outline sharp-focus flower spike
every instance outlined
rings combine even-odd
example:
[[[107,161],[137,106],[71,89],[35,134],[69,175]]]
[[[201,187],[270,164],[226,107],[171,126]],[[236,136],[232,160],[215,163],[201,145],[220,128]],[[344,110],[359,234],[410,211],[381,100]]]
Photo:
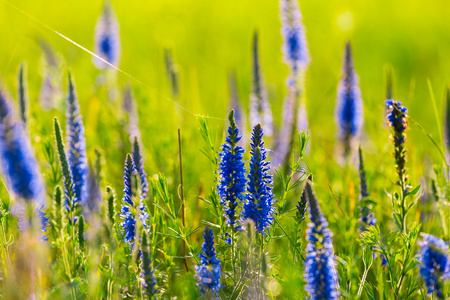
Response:
[[[94,52],[100,57],[115,66],[119,65],[120,55],[120,46],[119,24],[118,22],[112,6],[109,1],[105,1],[104,7],[102,12],[97,22],[95,30],[95,48]],[[94,63],[98,69],[104,69],[108,66],[104,62],[94,57]]]
[[[306,212],[307,210],[307,202],[306,189],[304,189],[302,193],[299,201],[295,208],[297,208],[296,213],[297,222],[300,223],[304,221]]]
[[[393,134],[391,134],[391,138],[393,142],[394,146],[394,154],[396,166],[397,173],[399,178],[399,184],[403,187],[401,188],[406,188],[406,183],[408,179],[407,173],[406,162],[406,131],[408,127],[407,119],[407,115],[408,111],[406,107],[402,106],[402,103],[398,101],[388,99],[390,100],[386,100],[387,110],[387,117],[389,126],[393,128]]]
[[[177,99],[179,92],[179,79],[177,67],[173,60],[173,58],[170,50],[166,48],[165,51],[165,65],[167,77],[170,83],[172,96]]]
[[[55,137],[63,178],[64,191],[66,196],[65,205],[67,212],[75,212],[78,206],[79,201],[76,195],[75,191],[75,187],[69,163],[65,152],[60,125],[56,117],[54,120],[54,129]],[[75,224],[78,218],[74,216],[74,220],[70,219],[69,222]]]
[[[141,269],[142,269],[141,277],[143,278],[143,283],[144,293],[151,298],[156,294],[158,290],[156,285],[156,281],[154,271],[151,266],[151,257],[150,248],[148,242],[147,233],[143,230],[142,237],[142,243],[141,247],[142,263]]]
[[[227,223],[234,229],[239,229],[240,227],[239,220],[240,222],[240,207],[245,197],[245,189],[246,185],[245,170],[243,159],[243,154],[245,151],[242,147],[238,146],[241,136],[239,136],[239,131],[234,118],[234,110],[232,110],[229,115],[230,125],[228,129],[228,134],[222,147],[222,151],[220,154],[218,186],[217,187],[220,198],[220,204],[222,205]]]
[[[202,253],[199,254],[200,260],[197,266],[194,267],[196,272],[195,277],[202,296],[206,295],[212,297],[217,296],[218,291],[222,288],[222,284],[220,283],[221,273],[221,269],[220,260],[216,256],[214,245],[214,237],[213,230],[209,228],[205,228],[203,236],[204,236],[205,241],[202,246]]]
[[[262,139],[263,135],[263,130],[260,124],[257,124],[254,128],[252,133],[250,170],[248,176],[248,183],[246,199],[244,205],[243,220],[250,219],[254,221],[257,230],[261,233],[272,224],[274,210],[272,205],[273,201],[272,186],[272,177],[269,173],[270,167],[270,162],[266,160],[266,150]]]
[[[114,225],[116,220],[116,198],[115,193],[113,188],[109,186],[106,187],[106,191],[107,197],[106,195],[107,204],[106,202],[107,210],[107,215],[110,222],[110,224]]]
[[[131,142],[133,142],[135,137],[141,138],[141,133],[139,127],[139,120],[136,100],[133,93],[131,86],[127,85],[124,90],[123,105],[124,109],[128,116],[128,134],[129,132]]]
[[[261,123],[266,132],[266,136],[271,136],[272,132],[272,114],[270,104],[268,100],[267,93],[261,68],[258,49],[258,36],[256,31],[254,35],[253,46],[253,55],[252,78],[252,92],[250,96],[250,117],[251,125],[253,128],[256,124]]]
[[[429,234],[422,234],[423,240],[419,244],[421,248],[419,254],[419,263],[420,274],[425,281],[428,292],[428,295],[435,293],[439,299],[444,299],[440,284],[440,280],[446,280],[450,279],[450,266],[449,245],[441,239]]]
[[[28,87],[26,77],[26,65],[24,61],[20,66],[18,76],[18,95],[20,111],[20,115],[22,120],[24,124],[26,124],[28,115],[28,105],[29,101],[28,96]]]
[[[140,195],[139,212],[139,217],[145,228],[147,228],[149,215],[147,211],[147,208],[145,204],[145,200],[147,196],[149,183],[148,185],[147,175],[144,168],[143,157],[142,153],[141,146],[137,137],[135,137],[133,144],[133,149],[132,154],[138,174],[139,174],[141,191]]]
[[[332,234],[328,227],[327,221],[321,211],[318,200],[314,192],[311,181],[306,181],[305,193],[309,206],[309,213],[311,222],[307,231],[307,236],[308,244],[306,248],[305,268],[304,272],[305,280],[307,284],[305,288],[309,294],[311,299],[339,299],[339,280],[337,272],[335,259],[333,253]]]
[[[73,180],[76,196],[83,206],[86,205],[88,189],[88,170],[86,148],[85,131],[75,88],[74,82],[70,73],[68,79],[69,83],[68,85],[67,108],[67,122],[66,126],[67,154]]]
[[[125,241],[131,245],[134,243],[136,232],[136,221],[135,216],[133,213],[134,204],[133,201],[134,194],[132,188],[132,178],[137,172],[133,159],[131,154],[127,154],[124,171],[124,191],[123,202],[120,216],[124,220],[121,225],[125,237]]]
[[[444,130],[445,136],[444,138],[446,146],[447,152],[450,152],[450,88],[447,89],[446,98],[446,103],[444,121]]]
[[[297,0],[280,0],[280,13],[282,28],[284,62],[289,65],[294,75],[300,70],[306,68],[310,61],[310,58],[306,40],[305,29],[302,23],[302,17]]]
[[[9,101],[6,97],[5,93],[0,88],[0,155],[3,172],[7,182],[16,197],[29,201],[33,200],[40,206],[45,204],[44,185],[40,176],[39,167],[32,149],[30,141],[25,131],[23,122],[14,118],[14,112]]]
[[[363,121],[363,108],[360,89],[358,83],[358,78],[354,68],[354,64],[352,56],[350,43],[347,43],[346,45],[343,63],[342,78],[339,85],[338,90],[336,113],[336,118],[339,129],[339,137],[342,141],[344,150],[345,157],[350,154],[354,138],[359,135]]]

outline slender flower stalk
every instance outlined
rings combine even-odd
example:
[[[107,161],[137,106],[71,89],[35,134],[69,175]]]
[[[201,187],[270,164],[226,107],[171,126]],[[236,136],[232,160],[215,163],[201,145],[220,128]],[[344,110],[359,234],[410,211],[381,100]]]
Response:
[[[24,124],[26,124],[28,116],[28,109],[29,101],[28,92],[28,88],[26,76],[26,65],[24,61],[20,66],[18,76],[18,95],[20,111],[20,115],[22,120]]]
[[[365,231],[368,226],[373,226],[376,224],[376,220],[375,216],[371,210],[370,205],[366,205],[361,202],[366,198],[371,194],[369,194],[366,180],[366,176],[362,151],[361,145],[359,148],[359,167],[360,189],[360,211],[361,215],[360,222],[360,230]]]
[[[245,151],[242,147],[238,146],[241,136],[239,136],[239,130],[235,122],[234,115],[234,110],[232,110],[229,115],[229,120],[230,124],[225,142],[222,146],[222,151],[220,154],[218,186],[217,187],[220,198],[220,203],[224,209],[224,216],[232,229],[240,229],[240,215],[239,217],[240,208],[245,197],[245,189],[246,185],[245,170],[243,159],[243,155]]]
[[[332,234],[328,227],[328,223],[320,209],[319,203],[312,186],[312,182],[306,181],[305,192],[309,207],[310,218],[311,222],[307,231],[307,236],[308,244],[306,248],[305,270],[304,272],[305,280],[307,284],[305,288],[309,294],[311,299],[339,299],[339,281],[338,274],[336,270],[336,263],[333,253]]]
[[[147,208],[145,204],[145,201],[147,197],[148,189],[148,185],[147,175],[144,168],[143,157],[142,153],[141,146],[137,137],[135,137],[133,145],[133,149],[132,154],[135,164],[140,180],[141,193],[140,194],[139,213],[139,217],[144,227],[144,228],[148,228],[149,214],[147,211]]]
[[[119,65],[120,55],[120,47],[121,47],[119,31],[119,24],[118,22],[112,6],[109,1],[105,1],[104,7],[102,12],[97,22],[95,30],[95,41],[94,52],[103,59],[115,66]],[[96,58],[94,58],[94,63],[98,69],[103,69],[107,68],[107,64]]]
[[[56,117],[54,120],[54,130],[56,143],[62,172],[63,177],[63,181],[64,191],[66,197],[65,201],[65,205],[66,209],[69,214],[69,223],[74,224],[77,222],[78,218],[77,213],[79,205],[79,200],[76,195],[75,190],[75,185],[73,180],[71,168],[65,152],[60,125]]]
[[[43,78],[39,96],[41,107],[45,110],[49,110],[58,107],[60,101],[63,97],[61,85],[63,63],[63,59],[61,54],[56,52],[46,41],[40,39],[39,43],[42,50],[43,54],[41,61],[41,74]]]
[[[255,31],[253,42],[253,54],[252,77],[252,92],[250,96],[250,119],[252,127],[259,123],[261,123],[266,132],[267,137],[272,135],[272,115],[270,103],[268,99],[267,93],[265,85],[259,57],[258,44],[258,36]]]
[[[133,197],[135,196],[132,187],[132,176],[136,175],[137,171],[131,154],[127,154],[124,171],[124,191],[123,202],[121,210],[120,216],[124,221],[121,223],[122,231],[124,234],[125,241],[131,245],[133,245],[135,240],[136,232],[136,219],[133,213],[134,209]]]
[[[89,173],[87,162],[86,148],[85,131],[78,101],[74,82],[70,73],[69,72],[68,81],[67,112],[67,122],[66,126],[67,154],[73,180],[75,190],[75,194],[77,198],[85,208],[88,195],[88,171]]]
[[[197,266],[194,267],[196,272],[195,277],[197,281],[197,285],[200,290],[201,296],[210,297],[212,298],[217,295],[219,289],[224,288],[220,282],[221,274],[221,262],[216,256],[214,245],[214,237],[213,230],[209,228],[205,228],[203,236],[205,240],[202,246],[202,252],[198,255],[200,256],[200,260]]]
[[[130,85],[127,85],[124,90],[123,101],[123,107],[127,115],[128,123],[128,131],[130,138],[131,142],[134,142],[134,138],[137,137],[141,140],[141,133],[139,127],[139,119],[136,100],[133,94],[133,91]]]
[[[447,157],[450,150],[450,88],[447,89],[446,98],[445,114],[444,119],[444,139],[447,152]]]
[[[142,258],[141,271],[142,269],[141,276],[143,279],[143,286],[145,295],[151,298],[156,294],[158,290],[156,285],[157,285],[155,277],[154,272],[151,265],[151,257],[150,246],[149,248],[147,233],[143,230],[142,237],[141,252]]]
[[[440,280],[450,280],[450,260],[449,245],[441,239],[429,234],[422,234],[423,240],[419,244],[421,248],[419,254],[419,258],[420,266],[419,264],[420,274],[425,281],[429,296],[430,297],[434,292],[439,299],[444,299],[440,283]]]
[[[174,62],[170,49],[166,48],[165,51],[165,64],[166,74],[171,86],[171,91],[172,95],[174,98],[178,98],[179,92],[179,79],[178,70],[176,65]]]
[[[286,83],[288,91],[287,95],[284,101],[282,115],[282,126],[280,134],[277,138],[275,147],[274,166],[283,165],[285,168],[289,162],[289,157],[294,146],[296,133],[308,128],[308,121],[305,100],[302,96],[304,93],[304,77],[310,61],[310,58],[306,40],[305,29],[302,23],[302,17],[297,0],[280,0],[280,17],[282,26],[281,30],[283,41],[282,51],[283,53],[283,60],[288,66],[290,71]]]
[[[270,167],[270,162],[266,160],[266,150],[262,139],[263,135],[263,131],[261,124],[257,124],[254,128],[252,133],[250,170],[248,176],[248,183],[246,200],[244,204],[243,220],[250,219],[255,223],[257,231],[261,233],[271,225],[273,221],[273,217],[274,209],[272,205],[273,204],[272,183],[272,177],[269,173]]]
[[[355,138],[359,135],[363,121],[363,108],[360,89],[358,83],[358,77],[354,69],[354,64],[352,56],[350,43],[346,44],[343,62],[342,78],[338,88],[338,92],[336,112],[336,118],[339,129],[339,137],[342,141],[344,152],[344,156],[346,157],[350,155]]]

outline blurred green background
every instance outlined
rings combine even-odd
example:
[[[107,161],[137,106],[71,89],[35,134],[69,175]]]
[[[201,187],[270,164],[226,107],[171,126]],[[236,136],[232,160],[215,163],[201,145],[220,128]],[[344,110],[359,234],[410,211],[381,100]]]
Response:
[[[120,68],[144,83],[147,87],[118,73],[119,92],[127,82],[133,85],[139,108],[140,126],[146,151],[146,169],[150,175],[162,172],[177,182],[177,126],[182,130],[187,199],[195,202],[197,196],[214,184],[213,167],[199,150],[203,145],[196,116],[184,111],[181,122],[175,115],[175,107],[171,101],[170,88],[164,71],[164,47],[171,48],[180,73],[180,104],[191,112],[218,118],[210,120],[211,129],[218,132],[220,143],[228,108],[228,72],[233,71],[237,73],[239,95],[247,110],[251,81],[251,38],[255,30],[259,31],[261,59],[276,124],[280,124],[282,102],[286,93],[285,82],[289,70],[282,60],[278,1],[213,1],[201,0],[167,1],[112,1],[120,24],[121,50]],[[356,69],[359,75],[364,105],[364,133],[362,141],[366,154],[370,181],[392,184],[395,177],[384,113],[386,70],[390,65],[394,71],[394,98],[403,101],[410,111],[410,116],[424,127],[440,143],[441,139],[434,114],[427,79],[433,87],[440,116],[443,112],[445,86],[450,76],[450,17],[450,1],[365,1],[301,0],[300,4],[312,61],[307,73],[306,94],[312,144],[308,159],[322,195],[328,194],[327,180],[337,193],[344,190],[339,177],[348,172],[338,167],[334,159],[336,136],[334,113],[337,86],[341,70],[341,61],[345,41],[350,40],[353,46]],[[41,81],[41,49],[37,41],[42,37],[65,58],[65,68],[74,72],[86,130],[89,158],[93,157],[93,148],[99,146],[105,151],[108,170],[107,179],[120,190],[123,161],[130,148],[125,135],[119,133],[124,124],[112,114],[118,105],[111,104],[104,93],[94,87],[99,72],[93,64],[91,56],[9,5],[5,0],[0,0],[0,73],[4,83],[16,98],[16,75],[20,62],[27,61],[32,114],[35,118],[31,129],[34,142],[38,144],[42,138],[52,139],[52,116],[57,115],[64,124],[64,105],[57,111],[40,112],[37,103]],[[47,1],[20,0],[12,3],[31,16],[89,49],[93,50],[95,25],[104,1],[91,0]],[[435,161],[440,158],[437,150],[418,128],[411,124],[408,143],[412,179],[415,184],[424,173],[427,156]],[[67,85],[65,77],[62,83],[64,91]],[[376,177],[387,172],[388,176]]]

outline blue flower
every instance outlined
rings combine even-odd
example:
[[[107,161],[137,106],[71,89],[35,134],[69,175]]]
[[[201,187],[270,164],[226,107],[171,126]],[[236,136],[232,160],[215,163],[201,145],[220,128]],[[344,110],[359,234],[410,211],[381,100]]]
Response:
[[[133,245],[136,234],[136,221],[135,216],[132,211],[134,207],[133,199],[134,195],[132,188],[132,176],[137,174],[136,168],[131,154],[127,154],[124,171],[124,190],[123,203],[121,209],[120,217],[124,220],[121,225],[125,238],[125,241],[131,245]]]
[[[391,136],[394,146],[394,154],[397,172],[399,179],[399,183],[403,189],[408,179],[406,165],[406,131],[408,127],[407,119],[407,115],[408,111],[406,107],[402,106],[401,102],[394,100],[389,99],[386,100],[387,112],[387,117],[389,126],[393,128],[393,133]]]
[[[234,118],[234,110],[232,110],[229,115],[230,125],[228,129],[228,134],[226,138],[226,142],[222,145],[222,151],[220,155],[218,184],[217,187],[220,198],[220,203],[223,207],[224,211],[224,215],[227,220],[227,223],[234,229],[239,229],[239,208],[242,203],[245,196],[245,189],[246,185],[245,170],[243,159],[243,154],[245,151],[242,147],[238,146],[238,142],[242,139],[239,135],[239,130],[236,125]]]
[[[141,146],[137,137],[135,137],[133,144],[133,152],[132,150],[133,161],[135,162],[136,168],[140,178],[141,192],[139,207],[139,216],[142,223],[145,228],[149,225],[147,224],[149,216],[145,203],[145,200],[147,196],[148,190],[148,186],[147,175],[144,168],[142,153]]]
[[[147,235],[145,231],[142,237],[141,254],[141,261],[142,259],[141,270],[142,268],[141,276],[143,279],[142,285],[144,289],[144,293],[151,298],[152,296],[156,294],[158,290],[156,286],[157,285],[155,276],[154,271],[151,266],[151,256],[150,249],[148,243],[148,239]]]
[[[358,80],[357,75],[354,69],[354,65],[352,56],[350,43],[347,43],[346,46],[343,65],[343,74],[339,85],[338,92],[336,112],[336,117],[339,128],[339,138],[343,141],[345,154],[348,155],[351,149],[351,143],[353,138],[359,134],[363,121],[363,108],[360,89],[358,85]]]
[[[72,175],[74,186],[75,194],[78,200],[86,207],[88,188],[88,170],[86,148],[85,131],[73,79],[69,72],[69,79],[67,103],[67,124],[66,133],[68,160]]]
[[[111,4],[107,1],[106,1],[101,15],[98,20],[95,30],[95,47],[94,52],[100,57],[113,65],[117,66],[119,62],[120,56],[120,44],[119,25],[114,12]],[[94,57],[94,63],[99,69],[103,69],[107,67],[105,63]]]
[[[441,239],[429,234],[422,234],[423,240],[419,243],[421,247],[419,254],[420,270],[420,274],[424,279],[428,290],[428,294],[430,295],[435,292],[438,298],[444,299],[440,286],[439,279],[450,279],[450,267],[449,246]]]
[[[220,283],[221,273],[221,269],[220,260],[216,256],[214,245],[214,239],[213,230],[209,228],[205,228],[203,236],[204,236],[205,241],[202,246],[202,253],[199,254],[200,260],[197,266],[194,267],[196,272],[195,277],[202,296],[206,294],[213,296],[217,295],[218,290],[222,288],[222,284]]]
[[[252,77],[252,91],[250,97],[250,121],[252,127],[259,123],[261,123],[265,129],[267,137],[272,134],[272,114],[270,104],[268,100],[267,93],[266,89],[259,59],[258,44],[258,36],[256,31],[254,35],[253,46],[253,54]]]
[[[2,90],[0,90],[0,156],[3,173],[9,186],[16,197],[29,201],[33,200],[38,206],[45,204],[44,187],[40,174],[39,168],[29,139],[25,131],[23,122],[14,118],[14,113],[6,96]]]
[[[283,48],[284,62],[288,64],[294,75],[301,69],[306,68],[310,61],[310,57],[308,51],[305,33],[305,29],[302,23],[302,17],[297,0],[281,0],[280,5],[281,12],[280,14],[282,25]]]
[[[270,166],[270,162],[266,160],[266,150],[262,139],[263,135],[263,131],[261,125],[257,123],[252,132],[250,171],[248,175],[248,183],[246,200],[244,204],[243,220],[250,219],[254,221],[257,230],[261,233],[272,224],[273,218],[273,209],[272,204],[273,200],[272,187],[272,177],[269,173]]]
[[[339,280],[336,268],[336,263],[333,254],[332,233],[328,228],[328,224],[320,209],[319,204],[310,181],[306,181],[305,192],[309,207],[310,218],[311,222],[307,231],[307,236],[308,244],[306,248],[305,268],[304,275],[307,284],[305,288],[309,294],[311,299],[339,299]]]

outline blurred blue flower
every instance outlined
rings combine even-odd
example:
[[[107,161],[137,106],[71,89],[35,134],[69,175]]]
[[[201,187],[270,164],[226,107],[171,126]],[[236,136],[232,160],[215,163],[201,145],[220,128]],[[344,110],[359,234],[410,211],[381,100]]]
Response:
[[[238,146],[238,142],[242,139],[239,135],[239,130],[236,125],[234,118],[234,110],[232,110],[229,115],[230,125],[228,129],[228,134],[225,142],[222,146],[222,151],[220,154],[219,171],[219,175],[217,187],[220,198],[220,204],[222,205],[227,222],[233,229],[240,229],[239,218],[239,208],[245,196],[245,189],[246,185],[245,170],[243,159],[243,154],[245,151],[242,147]]]
[[[67,113],[66,135],[68,159],[74,185],[74,189],[76,197],[85,208],[87,208],[86,201],[87,201],[88,185],[88,170],[86,148],[85,131],[83,123],[74,83],[73,78],[69,72],[68,80]]]
[[[142,237],[141,254],[141,262],[142,260],[141,269],[142,269],[141,276],[143,279],[142,285],[144,289],[144,293],[151,299],[156,294],[158,290],[155,276],[154,271],[151,266],[151,258],[150,247],[149,247],[147,234],[145,231]]]
[[[262,139],[263,135],[263,131],[261,124],[257,124],[253,130],[251,141],[251,152],[250,170],[248,176],[248,183],[246,200],[244,204],[243,220],[250,219],[254,221],[257,230],[261,233],[272,224],[273,218],[273,209],[272,204],[273,200],[272,187],[272,177],[269,173],[270,167],[270,162],[266,160],[266,150]]]
[[[307,236],[308,244],[306,248],[305,268],[304,275],[307,284],[305,288],[309,294],[311,299],[339,299],[339,280],[337,272],[335,259],[333,253],[332,234],[328,227],[327,221],[322,213],[316,196],[313,189],[311,181],[306,181],[305,192],[309,207],[310,218],[311,222],[307,231]]]
[[[0,88],[0,157],[4,176],[13,193],[19,198],[29,201],[33,200],[38,206],[45,205],[44,187],[37,162],[29,139],[25,131],[23,121],[14,118],[14,113],[4,92]]]
[[[120,44],[119,25],[115,14],[112,6],[109,1],[105,1],[102,13],[97,22],[95,30],[95,41],[94,52],[100,57],[115,66],[117,66],[119,62],[120,56]],[[107,67],[105,63],[98,59],[94,57],[94,63],[99,69],[103,69]]]
[[[445,299],[441,289],[439,279],[446,280],[450,279],[450,268],[449,245],[441,239],[429,234],[422,234],[423,240],[419,244],[421,248],[419,254],[419,263],[420,275],[424,278],[428,291],[428,296],[435,292],[439,299]]]
[[[363,121],[363,108],[360,89],[358,83],[357,75],[354,69],[354,64],[352,56],[350,43],[346,44],[343,66],[342,77],[338,89],[336,113],[336,117],[339,129],[339,136],[343,143],[344,147],[344,151],[347,156],[350,152],[352,139],[360,133],[361,128]]]
[[[214,245],[214,239],[213,230],[209,228],[205,228],[203,236],[205,240],[202,246],[202,252],[199,254],[200,258],[199,264],[194,267],[196,272],[195,277],[202,296],[207,295],[212,296],[216,296],[218,291],[222,288],[222,284],[220,283],[221,273],[221,269],[220,260],[216,256]]]
[[[310,58],[306,40],[305,29],[302,23],[302,17],[297,0],[281,0],[280,4],[282,29],[284,62],[289,65],[294,75],[301,69],[306,68],[310,61]]]

